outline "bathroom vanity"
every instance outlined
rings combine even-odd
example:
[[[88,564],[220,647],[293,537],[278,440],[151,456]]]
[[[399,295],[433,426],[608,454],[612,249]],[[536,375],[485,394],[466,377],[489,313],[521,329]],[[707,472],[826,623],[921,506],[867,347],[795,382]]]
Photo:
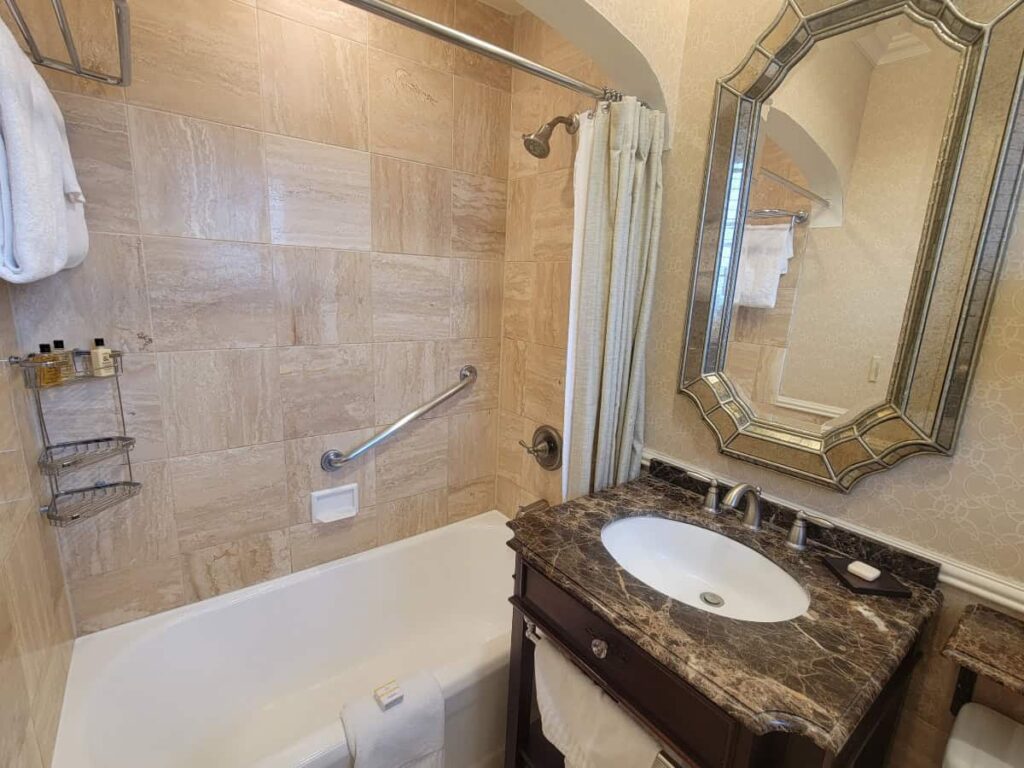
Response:
[[[544,511],[530,511],[509,524],[515,533],[510,545],[517,553],[506,757],[505,768],[562,766],[562,757],[543,737],[539,723],[533,720],[533,642],[538,633],[569,656],[578,667],[658,737],[675,764],[700,768],[851,766],[878,768],[883,764],[914,664],[922,628],[940,605],[934,565],[837,531],[819,531],[806,552],[794,552],[785,545],[788,511],[770,506],[762,531],[747,530],[734,512],[713,516],[702,510],[701,489],[664,464],[651,476]],[[734,619],[669,598],[621,568],[602,542],[602,532],[611,522],[634,517],[656,517],[682,522],[721,534],[771,560],[806,590],[810,607],[801,615],[787,621],[759,622]],[[909,599],[858,595],[843,586],[821,560],[823,553],[865,558],[897,576],[911,590]],[[753,580],[748,589],[770,603],[763,581]]]

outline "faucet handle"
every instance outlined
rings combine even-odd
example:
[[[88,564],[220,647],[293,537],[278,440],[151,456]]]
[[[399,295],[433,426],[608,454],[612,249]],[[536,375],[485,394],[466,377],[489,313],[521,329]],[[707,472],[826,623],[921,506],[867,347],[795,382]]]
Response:
[[[807,547],[807,525],[810,523],[824,529],[831,529],[836,526],[826,519],[814,515],[810,515],[802,510],[798,511],[788,535],[787,540],[787,546],[796,551],[804,551]]]
[[[717,480],[713,477],[709,477],[695,472],[689,471],[688,476],[700,482],[706,483],[708,487],[706,493],[702,510],[711,515],[716,516],[720,513],[718,496],[719,494]]]

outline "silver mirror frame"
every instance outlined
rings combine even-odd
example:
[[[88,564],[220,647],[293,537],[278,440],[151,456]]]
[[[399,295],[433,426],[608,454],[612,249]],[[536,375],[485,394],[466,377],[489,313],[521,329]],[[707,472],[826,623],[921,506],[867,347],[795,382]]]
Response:
[[[717,83],[678,390],[693,399],[724,453],[845,492],[863,477],[889,468],[916,453],[953,453],[1020,190],[1024,140],[1024,66],[1024,0],[1009,3],[1003,12],[985,24],[969,19],[947,0],[789,0],[738,68]],[[759,419],[724,372],[732,304],[758,119],[762,104],[817,41],[902,13],[932,29],[941,39],[962,52],[959,80],[946,131],[887,399],[822,435]]]

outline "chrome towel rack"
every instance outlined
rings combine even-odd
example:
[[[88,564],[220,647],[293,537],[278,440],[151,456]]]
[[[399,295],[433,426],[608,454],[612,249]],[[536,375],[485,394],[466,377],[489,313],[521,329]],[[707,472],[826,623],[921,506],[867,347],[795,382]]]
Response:
[[[455,395],[473,384],[477,378],[477,369],[472,365],[464,365],[460,371],[460,381],[428,402],[407,414],[347,454],[335,449],[328,450],[321,456],[321,466],[323,470],[328,472],[337,470],[346,463],[356,458],[385,440],[400,430],[408,424],[432,410]]]
[[[52,58],[43,54],[16,0],[3,0],[27,48],[30,59],[37,65],[82,77],[112,86],[129,86],[131,79],[131,48],[130,15],[127,0],[113,0],[120,72],[117,76],[90,69],[83,65],[68,20],[62,0],[50,0],[56,20],[68,57],[68,62]]]

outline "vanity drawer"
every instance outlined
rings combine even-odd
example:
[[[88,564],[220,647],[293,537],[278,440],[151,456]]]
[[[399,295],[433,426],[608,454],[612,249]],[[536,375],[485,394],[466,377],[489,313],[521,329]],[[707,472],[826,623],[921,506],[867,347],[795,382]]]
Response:
[[[704,696],[681,680],[613,627],[537,571],[525,566],[513,604],[555,641],[573,654],[578,662],[612,695],[659,734],[664,742],[692,762],[693,768],[724,768],[745,763],[750,747],[749,733]]]

